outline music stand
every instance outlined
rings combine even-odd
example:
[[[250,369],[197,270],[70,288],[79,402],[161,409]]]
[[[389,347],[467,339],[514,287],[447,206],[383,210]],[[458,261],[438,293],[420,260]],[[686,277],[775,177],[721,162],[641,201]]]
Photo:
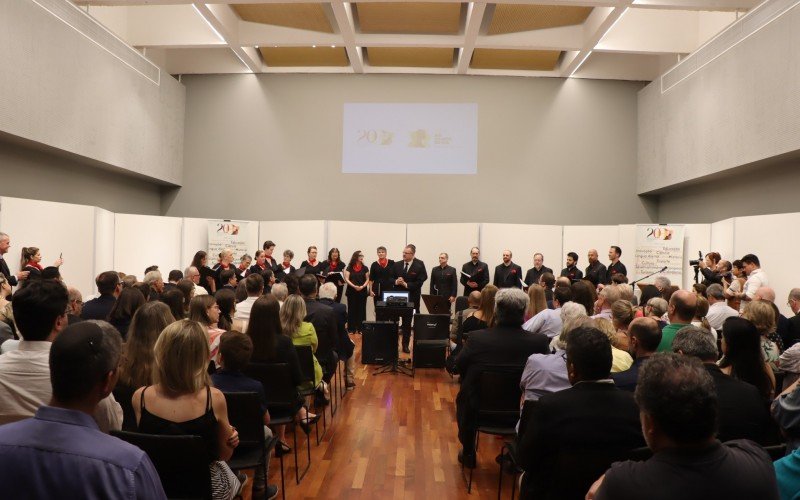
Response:
[[[451,304],[448,297],[436,295],[422,295],[421,297],[430,315],[431,314],[444,314],[451,315]]]

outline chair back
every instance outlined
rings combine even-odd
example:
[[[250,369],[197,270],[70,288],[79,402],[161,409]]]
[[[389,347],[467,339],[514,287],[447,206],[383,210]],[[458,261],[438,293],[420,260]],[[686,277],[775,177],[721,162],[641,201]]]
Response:
[[[292,379],[290,367],[287,363],[256,363],[252,362],[247,365],[243,371],[246,375],[261,382],[264,388],[269,411],[285,412],[294,412],[297,399],[297,389]]]
[[[468,308],[469,306],[468,301],[468,297],[464,296],[458,296],[457,298],[456,296],[455,307],[455,312],[457,313]]]
[[[520,383],[524,367],[517,365],[493,365],[484,367],[480,374],[478,388],[479,392],[478,419],[479,426],[488,425],[498,425],[514,427],[519,418],[522,393]]]
[[[415,342],[430,341],[449,341],[450,316],[446,314],[419,314],[414,316],[414,332]]]
[[[239,434],[239,446],[248,448],[255,447],[263,447],[265,438],[264,431],[264,415],[258,393],[254,392],[233,392],[229,393],[224,393],[227,405],[228,417],[231,425],[236,428]]]
[[[212,499],[211,480],[207,451],[204,441],[200,436],[188,435],[154,435],[120,431],[110,431],[112,435],[142,449],[149,456],[157,471],[167,497],[171,499]]]
[[[295,346],[299,361],[301,373],[303,377],[303,382],[314,382],[315,378],[314,355],[311,346],[299,345],[301,346]]]

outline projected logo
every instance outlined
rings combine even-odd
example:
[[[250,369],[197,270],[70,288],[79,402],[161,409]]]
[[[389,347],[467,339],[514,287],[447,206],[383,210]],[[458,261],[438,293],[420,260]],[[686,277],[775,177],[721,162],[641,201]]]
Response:
[[[357,134],[357,143],[361,145],[373,145],[388,146],[392,144],[394,139],[394,132],[383,130],[359,130]]]

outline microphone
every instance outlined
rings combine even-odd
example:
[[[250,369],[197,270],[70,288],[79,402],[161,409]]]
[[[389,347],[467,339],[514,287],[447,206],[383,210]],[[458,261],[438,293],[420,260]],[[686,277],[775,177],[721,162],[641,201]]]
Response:
[[[668,268],[668,266],[664,266],[659,272],[663,272],[667,270]]]

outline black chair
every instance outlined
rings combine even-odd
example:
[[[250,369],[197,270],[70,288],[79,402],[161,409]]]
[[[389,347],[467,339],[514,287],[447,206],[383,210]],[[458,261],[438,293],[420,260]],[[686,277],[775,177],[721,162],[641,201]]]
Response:
[[[780,459],[785,457],[787,448],[786,443],[781,443],[783,444],[768,446],[763,446],[764,450],[768,453],[770,457],[773,462]]]
[[[449,346],[449,337],[450,319],[449,315],[439,314],[431,314],[429,315],[414,315],[414,322],[413,351],[412,367],[444,368]]]
[[[135,432],[138,428],[132,403],[132,397],[135,390],[127,386],[118,383],[113,390],[114,399],[120,404],[123,412],[122,430],[127,431]]]
[[[295,346],[299,361],[302,377],[302,384],[311,388],[298,389],[301,396],[305,398],[311,408],[316,392],[314,385],[315,379],[314,354],[310,346]],[[327,425],[325,412],[323,407],[322,417],[323,423],[323,437],[327,429]],[[317,421],[315,428],[316,432],[316,441],[319,446],[320,438]]]
[[[157,471],[167,497],[171,499],[212,499],[211,480],[208,453],[205,443],[200,436],[188,435],[181,436],[144,434],[124,431],[110,431],[112,435],[142,449],[149,456]]]
[[[469,308],[468,300],[468,296],[458,296],[457,298],[456,296],[455,307],[455,312],[456,314],[461,311]]]
[[[479,437],[481,433],[505,437],[516,436],[516,427],[520,414],[520,402],[522,394],[520,387],[520,382],[524,366],[515,365],[491,365],[483,367],[479,377],[478,386],[479,403],[477,415],[477,428],[475,450],[477,451],[479,443]],[[470,469],[469,477],[464,476],[469,494],[471,490],[474,469]],[[462,463],[462,475],[464,469]]]
[[[311,441],[307,437],[307,453],[308,463],[300,474],[297,445],[297,436],[295,416],[299,408],[298,402],[299,395],[292,379],[291,371],[287,363],[257,363],[251,362],[243,369],[246,375],[261,382],[265,390],[268,409],[271,415],[271,425],[286,425],[291,428],[293,437],[296,479],[298,485],[309,469],[311,464]],[[281,480],[281,488],[285,495],[284,470],[283,456],[280,454]]]
[[[225,393],[229,420],[231,425],[235,427],[239,434],[239,443],[228,463],[232,470],[253,469],[261,467],[266,481],[268,464],[267,456],[277,443],[278,439],[274,437],[267,442],[264,433],[264,415],[258,393],[252,392],[238,392],[236,393]]]

